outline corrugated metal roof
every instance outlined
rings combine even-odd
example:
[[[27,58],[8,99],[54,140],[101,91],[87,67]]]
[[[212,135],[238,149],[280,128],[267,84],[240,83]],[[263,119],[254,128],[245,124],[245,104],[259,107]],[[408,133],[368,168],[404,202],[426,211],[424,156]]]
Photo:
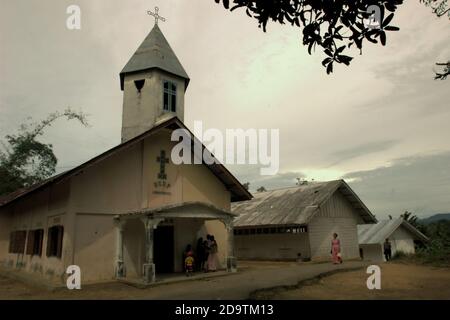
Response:
[[[390,237],[394,231],[398,229],[401,226],[405,227],[413,236],[417,240],[428,241],[427,237],[414,227],[403,219],[401,218],[396,219],[382,220],[375,224],[370,224],[358,225],[358,239],[360,244],[379,244],[383,243],[386,239]]]
[[[124,75],[128,73],[132,73],[157,68],[178,76],[186,80],[186,88],[189,82],[189,77],[166,39],[156,23],[153,28],[124,67],[120,74],[121,88],[123,91]]]
[[[288,224],[303,225],[307,224],[322,204],[332,196],[335,192],[339,190],[361,214],[365,222],[376,222],[375,218],[347,184],[342,180],[335,181],[310,183],[305,185],[257,193],[252,200],[234,203],[232,205],[232,211],[238,215],[234,222],[234,227],[273,225],[286,225]]]

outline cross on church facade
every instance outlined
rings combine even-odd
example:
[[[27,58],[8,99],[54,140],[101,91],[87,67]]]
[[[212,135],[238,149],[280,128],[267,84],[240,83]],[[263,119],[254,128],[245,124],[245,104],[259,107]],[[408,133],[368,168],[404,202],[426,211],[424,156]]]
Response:
[[[156,6],[155,8],[155,12],[154,13],[151,11],[147,11],[147,14],[153,16],[155,19],[155,25],[158,25],[158,20],[162,20],[161,21],[165,22],[165,18],[161,17],[158,12],[159,12],[159,8]]]
[[[165,167],[166,163],[169,163],[169,159],[167,158],[164,150],[161,150],[160,154],[161,155],[157,157],[157,162],[159,162],[160,166],[160,171],[158,174],[158,179],[165,180],[167,179],[167,176],[165,172]]]

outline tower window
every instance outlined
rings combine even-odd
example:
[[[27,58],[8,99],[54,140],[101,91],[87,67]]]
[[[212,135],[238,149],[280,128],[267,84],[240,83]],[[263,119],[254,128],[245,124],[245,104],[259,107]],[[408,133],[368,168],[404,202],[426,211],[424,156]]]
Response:
[[[163,88],[163,93],[164,99],[163,104],[163,108],[165,111],[176,112],[176,84],[169,81],[164,81]]]
[[[139,93],[140,92],[141,92],[142,87],[143,88],[145,81],[145,79],[140,79],[142,80],[135,80],[134,82],[136,87]]]

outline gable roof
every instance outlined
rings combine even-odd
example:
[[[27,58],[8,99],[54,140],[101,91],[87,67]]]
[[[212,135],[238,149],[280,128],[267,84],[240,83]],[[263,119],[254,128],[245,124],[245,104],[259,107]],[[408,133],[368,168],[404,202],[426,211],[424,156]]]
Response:
[[[157,68],[185,79],[186,87],[188,86],[189,81],[189,77],[166,39],[157,24],[156,24],[127,63],[120,74],[121,89],[124,90],[124,78],[125,74],[138,72]]]
[[[184,129],[189,133],[193,143],[199,141],[187,127],[175,115],[156,124],[155,126],[138,136],[114,147],[84,163],[72,169],[52,177],[39,183],[29,187],[20,189],[4,196],[0,197],[0,208],[25,196],[49,186],[60,182],[82,172],[84,169],[96,164],[116,153],[138,143],[157,132],[163,129]],[[219,163],[207,164],[203,162],[203,165],[207,166],[210,171],[220,180],[231,193],[231,201],[239,201],[251,199],[252,197],[251,193],[227,170],[223,164]],[[207,149],[202,143],[202,150]]]
[[[318,211],[321,206],[337,191],[347,198],[353,207],[358,211],[365,222],[376,222],[375,218],[369,210],[343,179],[334,181],[309,183],[305,185],[257,193],[252,200],[232,204],[232,211],[238,215],[234,222],[235,227],[263,226],[278,225],[306,225]]]
[[[388,238],[401,226],[407,229],[413,236],[415,240],[428,241],[429,239],[422,233],[409,223],[401,218],[396,219],[382,220],[375,224],[370,224],[358,225],[358,236],[359,244],[380,244],[384,242]]]

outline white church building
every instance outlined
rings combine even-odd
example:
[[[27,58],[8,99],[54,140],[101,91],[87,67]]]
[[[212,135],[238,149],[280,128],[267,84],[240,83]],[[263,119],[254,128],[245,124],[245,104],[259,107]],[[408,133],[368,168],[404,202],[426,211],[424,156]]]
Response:
[[[195,139],[183,123],[185,107],[184,96],[190,79],[157,24],[153,28],[120,73],[120,84],[123,94],[122,140],[120,144],[75,168],[28,188],[21,189],[0,198],[0,267],[40,276],[48,282],[65,283],[66,267],[77,264],[81,269],[82,282],[113,279],[139,279],[147,283],[155,282],[161,274],[183,271],[182,253],[188,244],[195,246],[198,238],[212,233],[218,242],[220,265],[232,272],[236,269],[233,242],[231,202],[249,200],[252,196],[236,178],[221,164],[174,164],[169,157],[176,142],[171,141],[171,133],[177,129],[184,129]]]

